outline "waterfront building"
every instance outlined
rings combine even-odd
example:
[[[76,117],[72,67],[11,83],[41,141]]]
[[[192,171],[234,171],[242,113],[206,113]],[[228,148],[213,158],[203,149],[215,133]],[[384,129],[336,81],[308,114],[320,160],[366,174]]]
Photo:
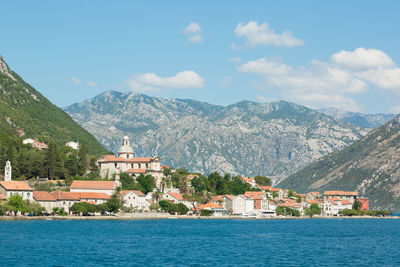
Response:
[[[100,174],[102,178],[110,178],[117,172],[117,168],[119,168],[121,172],[127,172],[130,176],[135,177],[139,176],[141,174],[147,174],[151,175],[156,178],[156,184],[158,188],[162,179],[163,175],[163,169],[161,166],[160,159],[157,155],[153,157],[134,157],[134,153],[132,148],[130,145],[129,137],[125,136],[123,139],[122,144],[118,151],[117,156],[113,155],[106,155],[99,159],[98,163],[100,170]]]
[[[369,209],[369,199],[366,197],[359,197],[357,200],[361,202],[362,206],[361,204],[360,210],[364,210],[368,211]]]
[[[352,204],[349,200],[338,198],[340,197],[332,197],[328,198],[325,198],[324,201],[324,205],[323,214],[327,216],[338,216],[339,212],[345,209],[352,209]]]
[[[251,214],[254,210],[254,199],[251,197],[244,195],[238,195],[232,199],[232,214],[243,214],[241,215],[247,214]]]
[[[21,195],[24,200],[28,200],[32,201],[33,199],[33,190],[29,185],[29,184],[23,181],[0,181],[0,195],[4,195],[7,199],[12,195],[16,194]]]
[[[224,215],[228,215],[227,211],[221,206],[212,202],[210,202],[205,204],[197,206],[197,210],[200,211],[204,209],[204,210],[208,210],[213,212],[211,216],[214,216],[219,217]]]
[[[115,189],[118,187],[118,183],[115,181],[92,181],[80,180],[77,180],[73,181],[70,187],[70,191],[73,192],[87,192],[100,193],[104,193],[110,196],[114,193]]]
[[[135,208],[141,210],[149,210],[151,203],[144,193],[138,190],[122,190],[122,194],[124,202],[124,206],[130,208]]]
[[[106,194],[107,193],[89,192],[68,192],[68,194],[78,199],[79,199],[80,202],[86,202],[91,203],[96,205],[101,204],[105,202],[111,198],[110,195]]]
[[[73,204],[80,202],[80,199],[71,195],[70,196],[70,192],[65,192],[58,190],[50,193],[56,200],[56,207],[61,208],[59,209],[64,208],[65,211],[69,213],[70,213],[70,208],[71,208]]]
[[[334,198],[342,200],[346,200],[353,204],[355,200],[356,200],[358,196],[358,192],[352,191],[341,191],[335,190],[337,191],[325,191],[324,194],[324,198],[327,199]]]
[[[51,213],[52,212],[54,208],[59,206],[56,197],[55,197],[46,191],[33,191],[33,200],[38,203],[43,207],[44,207],[47,213]]]

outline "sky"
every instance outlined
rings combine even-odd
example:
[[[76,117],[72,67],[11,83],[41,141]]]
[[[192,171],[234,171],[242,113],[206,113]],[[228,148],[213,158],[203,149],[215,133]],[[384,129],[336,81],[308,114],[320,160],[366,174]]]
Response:
[[[228,105],[243,100],[262,102],[285,100],[317,109],[331,107],[363,113],[400,113],[400,36],[398,32],[400,24],[400,1],[204,1],[17,1],[2,2],[1,17],[0,53],[12,69],[56,105],[62,107],[86,100],[108,90],[139,93],[167,98],[190,98],[215,104]]]

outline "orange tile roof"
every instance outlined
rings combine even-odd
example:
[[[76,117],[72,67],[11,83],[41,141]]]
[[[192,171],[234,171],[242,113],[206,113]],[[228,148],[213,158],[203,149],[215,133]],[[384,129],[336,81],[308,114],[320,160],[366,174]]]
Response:
[[[333,196],[358,196],[358,192],[352,191],[326,191],[325,190],[324,195]]]
[[[76,198],[81,199],[109,199],[112,198],[108,195],[104,193],[88,192],[69,192],[68,194]]]
[[[231,195],[223,195],[227,198],[228,198],[232,200],[235,196]]]
[[[121,194],[124,196],[128,194],[128,193],[132,191],[130,190],[121,190]]]
[[[77,198],[69,194],[71,192],[63,192],[59,190],[49,193],[58,200],[74,200],[78,201],[80,199],[78,198]]]
[[[128,173],[146,173],[147,170],[145,169],[129,169],[125,172]]]
[[[56,201],[57,199],[52,195],[46,191],[33,191],[33,198],[37,201]]]
[[[252,198],[256,200],[261,200],[264,199],[260,196],[265,194],[264,193],[264,192],[247,191],[246,191],[244,195]]]
[[[0,200],[6,200],[7,199],[4,195],[0,194]]]
[[[79,201],[81,202],[85,202],[90,204],[97,205],[97,203],[93,201]]]
[[[161,165],[161,168],[171,168],[169,166],[165,165]]]
[[[192,179],[198,176],[197,174],[190,174],[186,176],[187,178]]]
[[[223,196],[224,195],[221,195],[217,196],[211,196],[211,197],[213,201],[217,201],[222,200]]]
[[[74,180],[70,187],[72,189],[105,189],[109,190],[114,189],[115,184],[114,181],[90,181]]]
[[[29,185],[29,184],[23,181],[0,181],[0,185],[7,190],[22,191],[33,191],[33,190]]]
[[[271,186],[259,186],[260,189],[265,190],[269,190],[273,187]]]
[[[319,204],[320,202],[316,200],[306,200],[307,203],[312,204]]]
[[[342,205],[348,205],[352,203],[347,200],[342,200]]]
[[[179,193],[169,192],[168,194],[181,201],[183,201],[184,200],[182,196],[183,195],[177,194]]]
[[[268,191],[274,192],[278,192],[282,189],[278,188],[272,188]]]
[[[153,157],[135,157],[137,158],[133,158],[126,160],[127,162],[138,163],[146,163],[151,162],[152,158]]]
[[[199,210],[206,209],[223,209],[223,207],[212,202],[208,202],[210,203],[207,203],[203,205],[199,205],[198,208]]]
[[[138,190],[133,190],[134,193],[139,196],[146,196],[144,193]]]
[[[299,194],[297,193],[296,195],[301,197],[302,198],[308,197],[307,196],[307,194]]]

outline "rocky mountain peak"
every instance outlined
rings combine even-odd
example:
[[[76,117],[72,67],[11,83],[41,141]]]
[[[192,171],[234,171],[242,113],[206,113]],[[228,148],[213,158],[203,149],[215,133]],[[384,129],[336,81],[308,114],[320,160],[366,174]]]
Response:
[[[9,68],[7,64],[1,55],[0,56],[0,73],[2,73],[6,75],[15,81],[16,81],[16,78],[12,75],[12,71]]]

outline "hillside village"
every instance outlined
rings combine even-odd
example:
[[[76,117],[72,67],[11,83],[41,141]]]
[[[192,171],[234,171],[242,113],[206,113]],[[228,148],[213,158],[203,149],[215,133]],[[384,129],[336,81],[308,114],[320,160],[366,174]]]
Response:
[[[129,144],[129,137],[124,137],[117,155],[108,155],[101,157],[98,161],[99,173],[104,177],[110,179],[96,180],[74,180],[70,185],[51,192],[36,190],[27,181],[17,181],[12,179],[12,166],[8,161],[5,168],[4,181],[0,181],[0,198],[3,204],[17,195],[29,203],[36,203],[43,207],[41,213],[52,214],[58,211],[65,215],[70,214],[82,214],[77,207],[83,203],[92,208],[90,214],[109,214],[113,211],[103,208],[113,199],[120,199],[123,212],[130,213],[168,212],[172,214],[206,215],[217,216],[268,217],[317,215],[326,216],[337,216],[344,215],[343,211],[348,211],[355,208],[361,211],[369,211],[369,198],[360,197],[358,192],[338,191],[312,192],[300,194],[288,189],[275,188],[270,185],[262,185],[257,182],[257,178],[243,177],[238,178],[241,187],[239,195],[225,194],[213,195],[208,192],[202,195],[197,193],[195,189],[200,177],[206,177],[201,174],[185,173],[184,186],[174,186],[166,181],[178,171],[162,164],[159,156],[141,158],[134,157],[134,153]],[[145,177],[150,177],[154,186],[146,191],[144,190],[126,189],[124,184],[129,178],[133,183]],[[14,214],[21,214],[25,212],[21,211]],[[114,213],[120,211],[113,209]]]

